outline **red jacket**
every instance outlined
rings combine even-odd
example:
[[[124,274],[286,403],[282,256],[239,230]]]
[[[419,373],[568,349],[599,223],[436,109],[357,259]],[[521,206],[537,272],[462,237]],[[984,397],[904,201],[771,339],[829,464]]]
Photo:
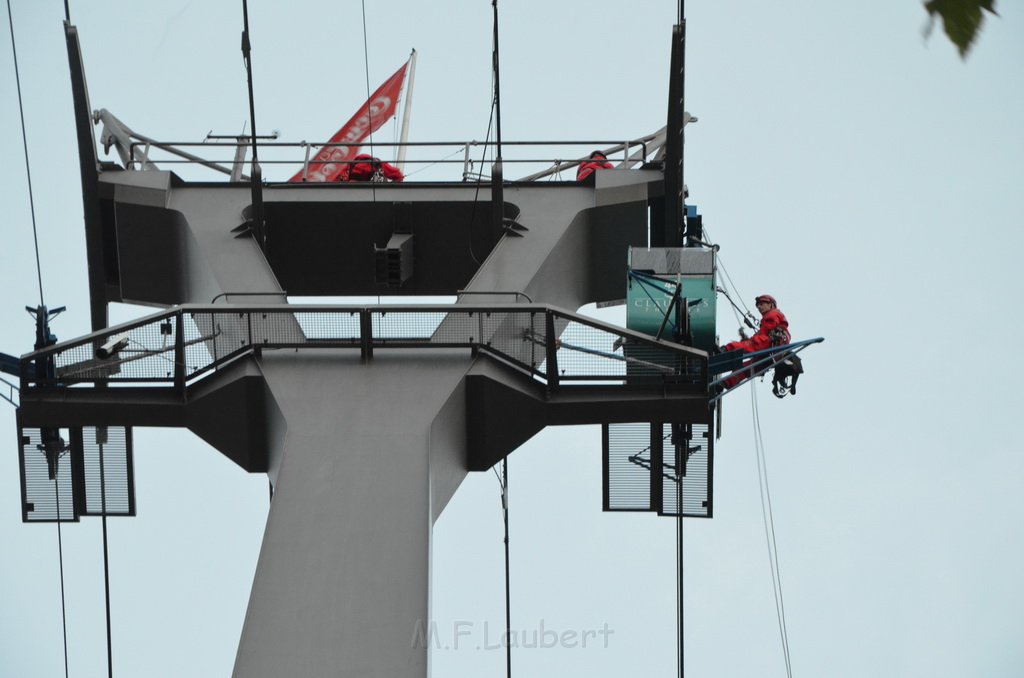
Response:
[[[371,181],[378,172],[388,181],[399,182],[403,181],[404,176],[401,170],[386,162],[367,154],[359,154],[354,159],[354,163],[345,167],[339,175],[339,181]]]
[[[592,175],[597,169],[609,169],[614,166],[605,159],[594,158],[580,163],[578,168],[576,180],[583,181]]]
[[[788,327],[788,322],[784,314],[778,308],[773,308],[763,314],[758,330],[751,338],[740,341],[730,342],[723,347],[724,351],[741,350],[748,353],[770,348],[772,345],[771,332],[777,328],[781,329],[783,336],[782,344],[790,343],[791,337]]]

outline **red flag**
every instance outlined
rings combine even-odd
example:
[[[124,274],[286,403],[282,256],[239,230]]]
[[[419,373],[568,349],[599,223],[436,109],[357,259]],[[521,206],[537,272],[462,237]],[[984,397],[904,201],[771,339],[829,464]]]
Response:
[[[328,143],[349,143],[353,146],[324,146],[310,162],[306,181],[315,182],[330,182],[338,180],[338,176],[347,165],[343,161],[355,157],[359,151],[358,144],[375,131],[396,114],[398,99],[405,77],[408,61],[378,88],[350,120],[330,139]],[[289,181],[298,182],[303,181],[303,171],[299,170]]]

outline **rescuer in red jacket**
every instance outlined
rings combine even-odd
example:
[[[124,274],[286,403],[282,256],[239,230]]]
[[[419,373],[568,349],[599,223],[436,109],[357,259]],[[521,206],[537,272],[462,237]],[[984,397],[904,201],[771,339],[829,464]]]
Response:
[[[614,166],[608,161],[605,155],[601,150],[595,150],[590,155],[588,160],[581,162],[578,168],[576,180],[582,182],[589,178],[597,169],[609,169]]]
[[[757,297],[755,301],[756,306],[762,317],[757,332],[751,337],[729,343],[722,347],[723,352],[738,350],[750,353],[776,346],[790,344],[791,337],[788,327],[788,321],[785,316],[778,308],[775,298],[771,295],[764,294]],[[731,388],[751,373],[739,369],[723,381],[726,388]]]
[[[359,154],[353,159],[353,163],[342,170],[339,176],[339,181],[358,181],[362,182],[373,181],[380,181],[401,182],[404,178],[403,173],[396,167],[368,154]]]

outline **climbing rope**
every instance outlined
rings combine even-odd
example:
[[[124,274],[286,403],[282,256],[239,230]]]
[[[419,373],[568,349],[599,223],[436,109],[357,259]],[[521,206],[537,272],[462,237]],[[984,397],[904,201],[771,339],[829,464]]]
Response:
[[[716,265],[723,273],[726,284],[731,288],[733,293],[739,299],[742,306],[742,312],[735,303],[724,288],[717,288],[717,291],[722,292],[738,312],[746,318],[757,319],[743,301],[743,298],[728,272],[720,253],[716,253]],[[705,226],[704,233],[706,238],[711,239],[711,235]]]
[[[436,161],[425,164],[418,169],[405,174],[406,178],[436,166],[450,159],[459,153],[463,153],[463,149],[460,147],[448,155]]]
[[[768,478],[765,450],[761,428],[755,387],[751,381],[751,393],[752,415],[755,434],[755,453],[757,464],[764,528],[768,551],[779,630],[787,677],[792,678],[792,671],[780,570]]]

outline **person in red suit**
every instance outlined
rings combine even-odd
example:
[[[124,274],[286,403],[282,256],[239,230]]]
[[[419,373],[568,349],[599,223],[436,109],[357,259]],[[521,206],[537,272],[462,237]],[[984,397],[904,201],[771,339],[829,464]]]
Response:
[[[581,162],[578,168],[576,180],[582,182],[591,177],[596,170],[603,169],[609,169],[614,166],[608,161],[603,151],[595,150],[590,155],[588,160]]]
[[[359,154],[353,159],[353,163],[345,167],[339,176],[339,181],[357,181],[361,182],[374,181],[402,182],[405,175],[396,167],[368,154]]]
[[[761,320],[757,332],[751,337],[728,343],[722,347],[722,352],[741,350],[747,353],[751,353],[772,347],[790,344],[791,336],[788,328],[789,324],[784,314],[778,309],[777,300],[770,294],[761,294],[755,300],[756,307],[761,314]],[[726,388],[731,388],[750,375],[750,371],[738,370],[723,381]]]

